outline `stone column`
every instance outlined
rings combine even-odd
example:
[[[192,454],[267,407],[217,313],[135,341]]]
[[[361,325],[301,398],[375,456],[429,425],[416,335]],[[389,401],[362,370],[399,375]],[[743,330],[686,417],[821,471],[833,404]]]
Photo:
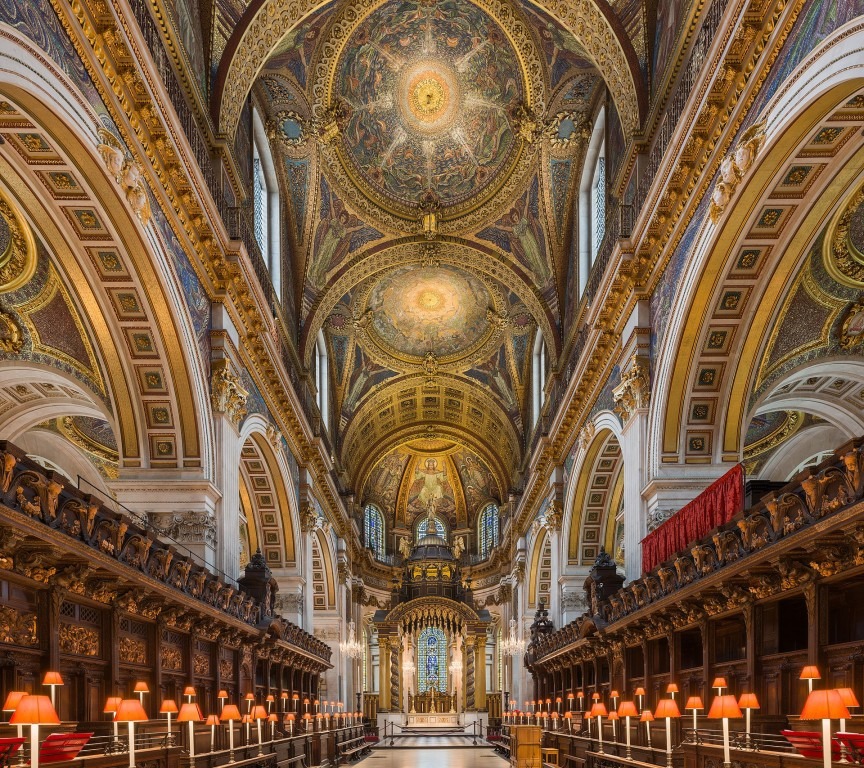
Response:
[[[631,356],[621,367],[621,382],[613,391],[615,409],[622,421],[621,447],[623,466],[624,543],[625,571],[628,582],[641,576],[641,541],[647,533],[647,515],[642,493],[646,477],[648,412],[650,396],[649,367],[647,343],[647,334],[634,327],[630,341],[626,346]],[[638,307],[634,315],[639,313]]]
[[[378,643],[379,647],[379,709],[383,711],[388,711],[391,705],[389,675],[390,675],[389,637],[383,637],[379,635]]]
[[[473,711],[476,709],[475,702],[475,651],[474,653],[475,638],[469,637],[467,641],[468,644],[465,656],[465,711]]]
[[[478,711],[486,710],[486,693],[487,689],[486,674],[486,635],[485,631],[477,635],[475,642],[475,667],[476,673],[475,706]]]
[[[398,711],[400,707],[400,654],[395,648],[391,648],[389,685],[390,689],[390,705],[391,711]]]

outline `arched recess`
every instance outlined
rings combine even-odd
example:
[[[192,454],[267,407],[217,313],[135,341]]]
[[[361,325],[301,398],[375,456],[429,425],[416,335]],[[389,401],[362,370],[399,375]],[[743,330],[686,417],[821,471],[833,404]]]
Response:
[[[553,578],[552,569],[552,558],[551,537],[547,528],[543,526],[539,531],[533,543],[528,570],[528,609],[536,609],[542,599],[548,610],[550,604]]]
[[[313,610],[332,610],[336,608],[336,573],[334,556],[326,535],[322,530],[316,530],[311,535],[312,559],[312,582]]]
[[[566,562],[570,565],[590,566],[596,558],[601,546],[614,555],[616,516],[622,509],[624,468],[619,440],[612,428],[607,425],[599,428],[585,451],[568,503],[570,510],[569,516],[565,517],[566,545]]]
[[[864,61],[859,54],[864,42],[864,23],[850,23],[825,40],[798,68],[778,90],[761,117],[765,125],[765,142],[715,225],[705,219],[679,281],[679,294],[689,297],[674,308],[655,369],[649,430],[652,475],[676,461],[731,463],[740,460],[748,417],[748,398],[771,323],[778,305],[816,237],[841,201],[846,198],[864,170],[864,149],[852,137],[864,124],[864,113],[846,106],[864,84]],[[818,173],[809,175],[799,189],[788,174],[796,165],[813,169],[815,158],[820,158]],[[820,131],[842,127],[850,133],[837,132],[827,146]]]
[[[241,110],[256,77],[284,37],[304,18],[324,4],[318,0],[256,0],[251,2],[232,33],[221,59],[212,98],[212,112],[220,133],[233,138]],[[572,34],[601,73],[621,115],[626,137],[630,138],[639,130],[646,106],[646,92],[635,51],[624,29],[607,3],[590,0],[550,0],[545,3],[535,3],[554,17]],[[357,12],[366,15],[384,0],[367,0]],[[486,0],[484,7],[502,5],[501,14],[512,18],[513,10],[497,2]]]
[[[9,360],[0,363],[0,436],[11,441],[38,461],[47,460],[86,492],[98,491],[107,499],[111,497],[108,482],[116,478],[118,460],[113,415],[84,387],[71,376],[48,366]],[[97,437],[92,427],[105,433]]]
[[[105,380],[105,397],[116,417],[115,427],[121,469],[151,466],[197,470],[212,478],[213,445],[210,420],[208,362],[203,351],[207,331],[197,331],[184,298],[188,293],[176,270],[176,239],[159,211],[146,224],[136,216],[122,189],[99,155],[98,144],[115,131],[99,136],[99,129],[113,128],[107,116],[100,116],[70,80],[13,30],[2,25],[0,35],[0,97],[21,117],[3,131],[10,139],[0,150],[0,176],[14,193],[14,197],[55,266],[63,290],[68,292],[85,321]],[[14,137],[32,133],[31,149]],[[204,303],[199,312],[209,315],[209,300],[201,287]]]
[[[243,508],[252,512],[252,524],[256,544],[261,550],[269,567],[273,569],[291,568],[297,565],[297,532],[299,528],[295,499],[296,495],[290,485],[290,474],[280,447],[271,445],[265,431],[267,422],[257,415],[246,420],[241,430],[242,446],[240,456],[240,489]],[[250,539],[253,532],[250,528]]]

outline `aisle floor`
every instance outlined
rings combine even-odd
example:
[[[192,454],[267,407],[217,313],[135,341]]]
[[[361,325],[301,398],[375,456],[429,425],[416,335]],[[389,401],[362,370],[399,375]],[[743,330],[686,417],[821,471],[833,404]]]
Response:
[[[501,768],[509,763],[490,747],[480,747],[472,749],[439,747],[431,744],[430,739],[443,740],[449,737],[424,737],[424,741],[427,745],[427,749],[390,749],[383,747],[374,749],[370,756],[361,761],[363,768],[437,768]]]

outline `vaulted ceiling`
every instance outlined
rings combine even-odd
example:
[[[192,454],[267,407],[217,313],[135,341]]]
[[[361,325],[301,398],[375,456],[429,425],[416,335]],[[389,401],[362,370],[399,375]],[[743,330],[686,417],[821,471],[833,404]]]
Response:
[[[385,472],[392,487],[386,493],[379,487],[382,468],[423,453],[423,444],[446,446],[432,456],[458,479],[456,453],[470,455],[493,480],[496,498],[515,485],[531,423],[532,352],[539,329],[552,361],[562,346],[564,313],[575,302],[571,263],[575,261],[573,210],[593,116],[604,104],[623,147],[623,128],[599,70],[576,37],[554,18],[533,5],[492,0],[378,0],[362,3],[332,2],[319,7],[280,39],[261,67],[253,88],[283,188],[298,287],[295,296],[301,354],[309,362],[322,333],[328,349],[335,443],[355,491],[368,497],[396,497],[416,461],[402,462],[402,473]],[[632,58],[645,61],[644,27],[638,3],[621,3],[615,22]],[[474,510],[464,488],[455,493],[454,510]]]

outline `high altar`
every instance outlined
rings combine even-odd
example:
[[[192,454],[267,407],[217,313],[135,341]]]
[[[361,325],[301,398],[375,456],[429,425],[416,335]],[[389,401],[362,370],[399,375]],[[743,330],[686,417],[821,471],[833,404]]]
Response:
[[[475,611],[470,585],[463,581],[458,559],[453,549],[439,534],[424,535],[410,551],[406,547],[401,581],[394,586],[390,611],[378,610],[373,618],[378,634],[380,658],[380,712],[405,712],[408,727],[433,729],[459,726],[459,714],[486,708],[485,649],[490,616],[486,610]]]

